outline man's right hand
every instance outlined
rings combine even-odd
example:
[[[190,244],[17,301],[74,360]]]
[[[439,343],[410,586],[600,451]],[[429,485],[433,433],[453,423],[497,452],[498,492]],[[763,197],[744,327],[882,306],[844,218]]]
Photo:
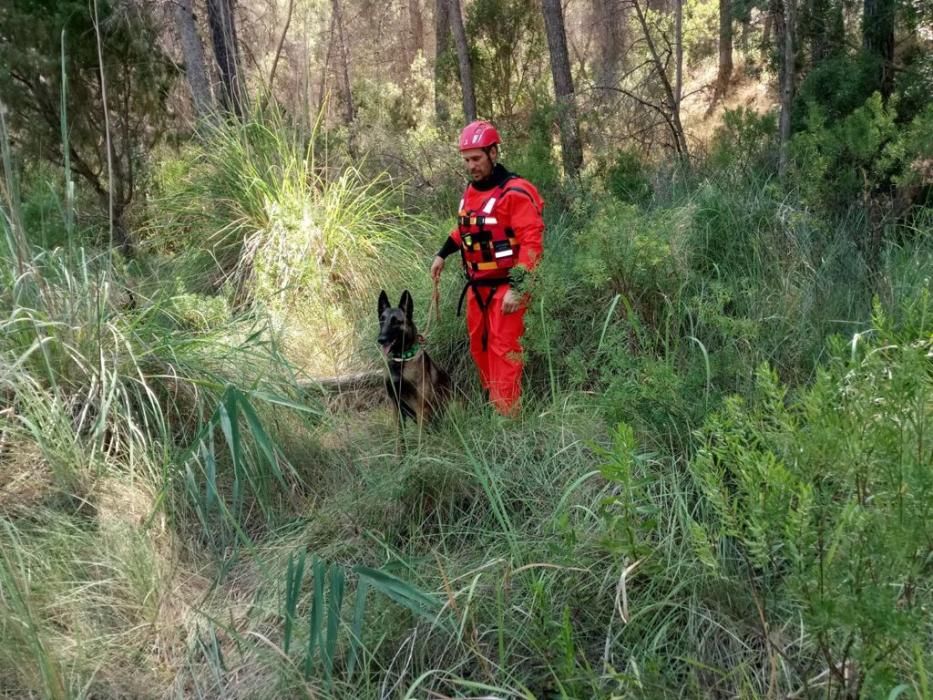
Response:
[[[441,275],[445,265],[445,259],[439,256],[435,256],[431,266],[430,273],[432,277],[435,282],[439,282]]]

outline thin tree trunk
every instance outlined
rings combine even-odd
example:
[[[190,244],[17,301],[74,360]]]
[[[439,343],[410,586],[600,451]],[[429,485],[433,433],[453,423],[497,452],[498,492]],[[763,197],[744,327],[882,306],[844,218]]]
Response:
[[[233,4],[231,0],[207,0],[208,15],[215,55],[221,74],[225,107],[239,117],[243,118],[246,93],[243,88],[240,70],[240,60]]]
[[[445,123],[449,118],[449,110],[444,93],[443,67],[448,53],[450,42],[450,30],[449,11],[447,5],[447,0],[435,0],[435,52],[434,77],[435,116],[438,123]]]
[[[563,162],[567,176],[575,177],[582,166],[583,157],[577,121],[574,94],[564,22],[561,4],[561,0],[543,0],[542,5],[554,87],[558,105]]]
[[[733,68],[733,29],[731,0],[719,0],[719,59],[716,91],[720,97],[725,96],[731,79]]]
[[[340,76],[339,76],[345,111],[344,121],[348,125],[354,121],[355,115],[349,73],[349,58],[343,23],[341,8],[339,0],[332,0],[332,10],[336,25],[336,40],[337,40]]]
[[[320,76],[318,95],[318,106],[319,110],[323,109],[326,95],[326,87],[328,70],[329,70],[336,30],[336,16],[331,12],[328,35],[322,70],[321,69]]]
[[[274,83],[277,67],[281,56],[288,31],[290,27],[293,15],[294,5],[294,0],[289,0],[289,2],[286,19],[277,47],[272,67],[271,66],[268,84],[270,93],[274,92]]]
[[[453,35],[458,57],[464,116],[466,121],[470,122],[476,119],[476,101],[469,55],[469,49],[466,37],[461,11],[460,0],[447,0],[448,18]]]
[[[174,5],[174,16],[185,62],[185,73],[192,96],[195,112],[199,120],[206,118],[213,110],[213,98],[210,85],[205,67],[203,45],[197,29],[191,0],[175,0]]]
[[[679,122],[680,107],[682,98],[683,74],[683,0],[674,0],[674,34],[675,56],[674,110]]]
[[[789,145],[791,130],[791,113],[794,94],[795,68],[795,0],[779,0],[783,6],[781,17],[783,27],[779,26],[778,36],[781,37],[783,31],[780,87],[781,85],[780,103],[779,134],[780,138],[779,175],[782,179],[786,176],[789,158]]]
[[[894,31],[895,27],[895,9],[893,0],[864,0],[862,30],[864,50],[877,61],[876,84],[885,99],[889,97],[893,88]]]

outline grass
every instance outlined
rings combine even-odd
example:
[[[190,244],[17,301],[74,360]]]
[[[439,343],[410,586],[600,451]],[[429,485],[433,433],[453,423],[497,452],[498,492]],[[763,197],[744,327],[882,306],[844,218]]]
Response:
[[[764,188],[735,191],[699,184],[674,201],[620,206],[583,187],[578,210],[550,214],[547,264],[535,282],[538,305],[528,314],[528,387],[520,420],[502,420],[479,401],[458,321],[444,304],[430,347],[466,391],[432,431],[406,427],[404,453],[397,453],[393,417],[376,391],[329,402],[299,388],[300,372],[367,363],[377,290],[409,288],[427,300],[427,277],[419,257],[433,248],[431,226],[395,208],[395,192],[353,170],[329,172],[298,137],[271,119],[205,135],[207,145],[164,167],[162,205],[144,232],[148,259],[129,264],[76,246],[49,252],[20,239],[15,182],[5,184],[0,410],[0,691],[11,696],[398,697],[841,697],[853,689],[865,696],[929,697],[928,545],[929,463],[929,240],[923,226],[886,252],[879,286],[872,288],[846,236]],[[446,273],[443,298],[456,297],[458,279]]]

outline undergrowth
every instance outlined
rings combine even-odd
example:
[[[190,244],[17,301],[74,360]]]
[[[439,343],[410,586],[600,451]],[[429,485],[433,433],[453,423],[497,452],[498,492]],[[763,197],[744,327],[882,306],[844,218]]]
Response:
[[[462,282],[448,269],[428,342],[433,357],[449,369],[462,391],[439,425],[397,433],[380,390],[329,398],[301,375],[372,366],[378,290],[415,292],[419,324],[429,318],[427,267],[452,218],[406,212],[398,184],[317,159],[319,134],[307,139],[271,118],[215,128],[163,163],[137,261],[85,247],[68,235],[24,235],[20,191],[4,168],[0,372],[0,689],[11,696],[396,697],[930,697],[931,409],[931,244],[928,214],[921,212],[895,230],[876,259],[869,259],[851,220],[826,218],[759,174],[771,151],[756,120],[735,124],[746,159],[726,155],[660,191],[629,156],[566,190],[571,206],[548,206],[544,261],[534,277],[525,340],[527,370],[521,418],[503,420],[480,400],[454,304]]]

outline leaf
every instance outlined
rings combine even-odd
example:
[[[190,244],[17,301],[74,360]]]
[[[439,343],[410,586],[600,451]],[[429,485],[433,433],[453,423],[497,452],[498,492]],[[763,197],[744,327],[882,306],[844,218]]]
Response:
[[[251,433],[267,460],[273,474],[284,490],[286,486],[276,459],[274,447],[258,416],[246,397],[240,394],[239,400],[240,408],[250,428]]]
[[[352,678],[356,664],[364,614],[369,586],[369,580],[361,577],[359,580],[354,607],[350,644],[347,665],[347,676],[348,680]]]
[[[332,564],[329,573],[329,582],[330,586],[328,608],[327,634],[323,657],[325,676],[330,682],[332,674],[338,636],[342,603],[344,593],[345,575],[342,567],[336,564]]]
[[[359,565],[354,568],[354,572],[362,578],[367,578],[375,589],[420,616],[433,621],[440,606],[436,600],[420,590],[396,577],[382,571]]]
[[[284,616],[284,632],[283,649],[286,656],[289,651],[293,627],[305,566],[306,553],[303,549],[296,559],[289,555],[286,577],[285,605]]]
[[[321,638],[321,627],[323,619],[324,591],[326,563],[315,556],[313,561],[312,572],[314,585],[311,608],[309,615],[309,628],[308,643],[304,671],[305,681],[311,678],[315,648]]]
[[[888,696],[888,700],[897,700],[905,691],[911,690],[911,686],[908,684],[900,684],[891,690]]]

